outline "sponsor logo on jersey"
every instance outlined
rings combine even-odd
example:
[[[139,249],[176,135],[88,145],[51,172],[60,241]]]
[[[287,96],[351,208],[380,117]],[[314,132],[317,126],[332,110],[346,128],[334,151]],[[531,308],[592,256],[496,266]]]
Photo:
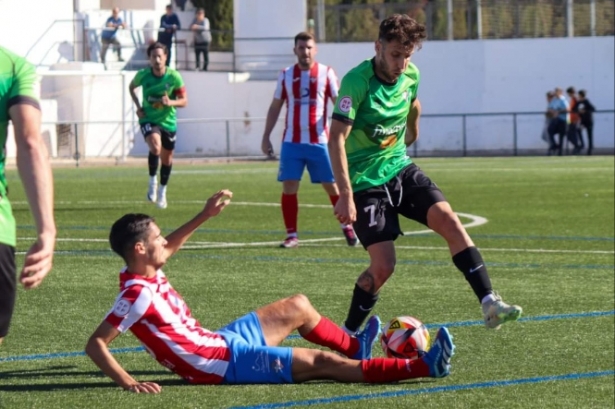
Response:
[[[386,128],[381,125],[377,125],[372,129],[367,128],[365,133],[371,141],[378,145],[382,149],[395,145],[397,141],[399,135],[406,127],[405,121],[404,123],[387,128]]]

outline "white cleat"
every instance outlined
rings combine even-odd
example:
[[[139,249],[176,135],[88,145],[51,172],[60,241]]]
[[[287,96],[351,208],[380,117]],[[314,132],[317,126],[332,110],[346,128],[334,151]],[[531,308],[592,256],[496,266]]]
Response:
[[[158,198],[156,202],[158,208],[162,209],[166,209],[167,208],[166,189],[165,187],[161,187],[158,191]]]
[[[151,202],[156,202],[156,198],[158,191],[158,187],[157,183],[152,183],[150,182],[147,193],[147,200]]]
[[[495,300],[486,302],[482,305],[482,309],[484,317],[484,321],[487,328],[497,329],[501,328],[501,324],[511,321],[515,321],[519,319],[522,313],[522,308],[517,305],[510,305],[502,301],[502,298],[498,295],[494,293]]]

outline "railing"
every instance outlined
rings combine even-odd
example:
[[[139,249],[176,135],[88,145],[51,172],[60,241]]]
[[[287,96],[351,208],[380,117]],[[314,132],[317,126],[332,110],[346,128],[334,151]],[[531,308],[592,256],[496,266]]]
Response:
[[[546,154],[548,146],[541,138],[544,122],[544,112],[506,112],[496,113],[426,114],[421,117],[421,137],[409,150],[409,154],[414,157],[439,156],[457,157],[474,156],[521,156]],[[130,115],[128,120],[80,121],[43,122],[47,143],[55,157],[74,160],[77,167],[84,158],[113,158],[120,162],[129,157],[147,156],[147,146],[143,139],[133,107],[123,107]],[[175,153],[177,157],[242,158],[262,157],[260,146],[266,118],[254,118],[178,119],[178,135]],[[615,110],[601,110],[594,113],[594,153],[599,154],[614,154]],[[281,119],[271,137],[272,142],[279,141],[283,123]],[[565,145],[565,155],[570,152],[569,145]]]
[[[352,42],[373,41],[377,38],[379,22],[389,15],[396,13],[407,14],[426,25],[429,40],[439,40],[558,37],[589,36],[609,36],[615,34],[615,2],[611,0],[419,0],[398,3],[325,5],[324,0],[318,0],[318,5],[309,9],[310,21],[314,22],[315,31],[320,42]]]

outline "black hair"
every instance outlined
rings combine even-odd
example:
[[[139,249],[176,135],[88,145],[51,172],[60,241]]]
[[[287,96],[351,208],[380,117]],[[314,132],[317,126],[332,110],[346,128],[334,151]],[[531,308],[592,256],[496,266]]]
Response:
[[[162,49],[165,55],[168,55],[168,49],[166,45],[159,42],[155,42],[148,46],[147,51],[147,56],[150,57],[151,53],[156,49]]]
[[[113,251],[123,258],[125,262],[129,263],[132,254],[132,250],[137,242],[145,241],[147,237],[151,223],[155,222],[154,218],[145,214],[137,214],[131,213],[123,216],[114,223],[109,234],[109,242]]]

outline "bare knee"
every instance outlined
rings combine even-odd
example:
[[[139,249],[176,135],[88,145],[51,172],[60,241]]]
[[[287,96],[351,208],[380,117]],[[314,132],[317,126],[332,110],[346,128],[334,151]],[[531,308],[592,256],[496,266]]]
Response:
[[[428,221],[429,227],[444,237],[447,238],[463,233],[464,229],[457,215],[450,209],[434,211],[428,215]]]
[[[303,312],[309,312],[315,309],[314,308],[306,295],[302,294],[296,294],[289,298],[289,302],[295,310]]]

